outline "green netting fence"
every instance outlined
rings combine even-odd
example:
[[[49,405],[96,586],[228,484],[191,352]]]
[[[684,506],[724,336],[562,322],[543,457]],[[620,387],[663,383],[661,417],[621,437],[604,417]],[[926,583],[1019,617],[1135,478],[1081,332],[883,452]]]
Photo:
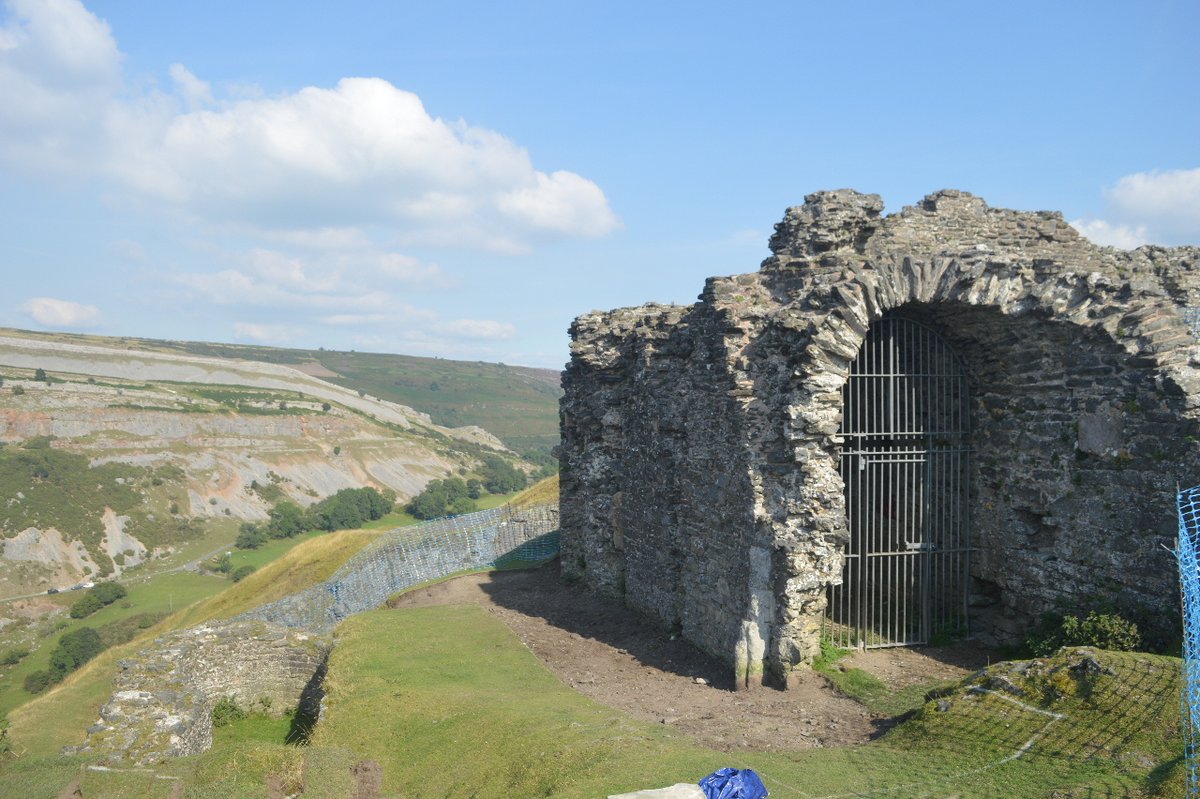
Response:
[[[412,586],[464,571],[483,568],[504,568],[547,561],[559,552],[558,504],[544,504],[516,508],[508,506],[429,521],[389,531],[353,556],[325,582],[240,615],[237,619],[254,619],[316,631],[327,630],[351,614],[379,607],[392,594]]]

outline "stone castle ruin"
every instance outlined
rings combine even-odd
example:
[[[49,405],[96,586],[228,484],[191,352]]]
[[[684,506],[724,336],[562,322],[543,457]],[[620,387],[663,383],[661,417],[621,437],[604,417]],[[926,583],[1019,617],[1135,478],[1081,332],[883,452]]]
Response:
[[[1200,301],[1200,248],[1145,247],[1129,252],[1092,245],[1054,213],[994,209],[970,194],[945,190],[885,218],[880,197],[844,190],[816,193],[785,213],[758,272],[709,279],[697,303],[685,307],[654,305],[581,315],[574,323],[561,414],[563,572],[624,601],[730,663],[741,686],[781,680],[816,655],[822,635],[852,647],[918,644],[969,634],[996,641],[1018,638],[1044,612],[1110,603],[1169,627],[1177,617],[1174,490],[1200,478],[1200,354],[1190,324]]]

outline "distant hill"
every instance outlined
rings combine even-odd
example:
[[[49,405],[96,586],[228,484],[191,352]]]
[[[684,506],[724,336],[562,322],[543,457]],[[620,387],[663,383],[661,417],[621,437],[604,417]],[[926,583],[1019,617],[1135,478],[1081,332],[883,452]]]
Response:
[[[431,479],[475,474],[484,454],[500,455],[531,473],[546,465],[557,436],[556,375],[515,367],[383,355],[294,350],[0,330],[0,488],[8,503],[0,502],[0,597],[67,585],[91,576],[108,576],[167,555],[219,527],[229,542],[240,521],[262,520],[281,499],[306,505],[344,488],[369,486],[392,490],[402,499],[416,495]],[[411,407],[430,395],[443,401],[430,409]],[[530,453],[522,459],[510,450]]]
[[[427,414],[435,424],[448,427],[479,426],[502,440],[509,448],[540,461],[558,442],[558,398],[562,396],[560,371],[475,361],[463,361],[392,354],[317,349],[313,350],[230,344],[162,340],[126,337],[113,338],[65,333],[44,334],[0,329],[0,335],[9,334],[81,344],[95,344],[155,352],[177,352],[214,358],[279,364],[371,396],[408,406]]]

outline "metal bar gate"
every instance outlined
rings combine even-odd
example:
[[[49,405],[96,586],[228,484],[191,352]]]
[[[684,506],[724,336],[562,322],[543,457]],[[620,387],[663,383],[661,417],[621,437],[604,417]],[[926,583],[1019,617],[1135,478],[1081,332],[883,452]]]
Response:
[[[843,389],[842,449],[840,459],[850,537],[841,585],[831,585],[824,635],[839,647],[880,647],[925,644],[940,634],[950,636],[966,634],[970,544],[969,525],[969,402],[966,379],[957,356],[932,328],[906,317],[888,315],[871,327]]]

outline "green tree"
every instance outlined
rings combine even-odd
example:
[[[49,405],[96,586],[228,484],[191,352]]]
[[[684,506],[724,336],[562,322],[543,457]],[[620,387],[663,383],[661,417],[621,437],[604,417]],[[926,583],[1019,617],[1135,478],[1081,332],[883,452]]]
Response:
[[[475,505],[470,496],[467,484],[460,477],[450,477],[443,480],[432,480],[421,493],[416,496],[406,505],[405,510],[416,518],[423,519],[430,519],[471,512],[475,510]]]
[[[105,647],[99,634],[94,628],[82,627],[72,632],[65,634],[59,639],[58,644],[50,654],[50,677],[52,682],[58,682],[69,673],[78,668],[101,652]]]
[[[305,511],[294,503],[286,500],[280,502],[268,512],[269,518],[267,526],[268,534],[273,538],[288,538],[293,537],[308,529]]]
[[[88,616],[102,608],[103,604],[94,596],[88,593],[72,604],[69,611],[69,615],[73,618],[80,619]]]
[[[251,574],[257,569],[252,565],[247,564],[237,568],[233,571],[229,575],[233,582],[239,582],[243,579]]]
[[[485,487],[489,493],[498,494],[507,493],[525,488],[527,481],[526,474],[501,457],[493,455],[485,455],[483,461],[480,472]]]
[[[116,601],[123,598],[127,595],[127,590],[119,583],[110,581],[101,583],[91,588],[78,600],[70,607],[69,614],[74,618],[83,618]]]
[[[389,491],[382,493],[372,487],[343,489],[319,502],[309,509],[309,520],[313,527],[327,531],[360,527],[365,521],[379,519],[391,511],[395,503],[394,494]]]
[[[239,534],[234,543],[235,547],[242,549],[257,549],[268,541],[268,533],[255,523],[248,522],[242,524],[239,531]]]
[[[119,583],[112,581],[99,583],[87,592],[96,596],[105,606],[114,602],[127,596],[128,593],[124,586]]]
[[[41,382],[48,382],[48,378],[47,374],[44,369],[39,367],[35,370],[35,374],[34,379]]]

